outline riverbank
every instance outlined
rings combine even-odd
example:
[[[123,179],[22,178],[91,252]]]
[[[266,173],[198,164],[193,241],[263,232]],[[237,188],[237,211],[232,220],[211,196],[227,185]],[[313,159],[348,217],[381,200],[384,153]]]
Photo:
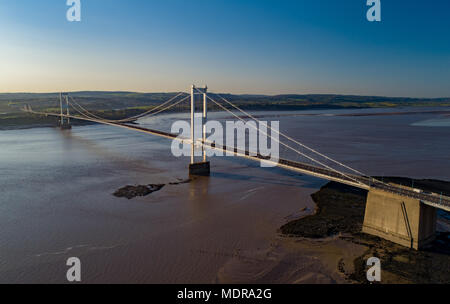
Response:
[[[36,115],[25,113],[17,113],[13,114],[0,116],[0,130],[19,130],[26,129],[39,128],[56,127],[58,118],[54,117],[48,117],[41,115]],[[76,120],[72,120],[72,125],[77,126],[91,125],[93,123],[85,121]]]
[[[450,283],[450,252],[449,213],[438,211],[438,232],[436,240],[426,250],[418,251],[406,248],[380,238],[361,233],[364,215],[367,192],[352,187],[330,182],[319,191],[311,195],[318,208],[313,215],[291,221],[281,227],[280,232],[284,235],[301,242],[298,238],[312,242],[316,241],[325,242],[328,237],[364,247],[364,252],[353,260],[347,269],[343,260],[336,265],[348,282],[367,283],[365,272],[367,267],[365,263],[368,258],[375,256],[380,258],[383,271],[382,283]],[[413,184],[427,191],[437,191],[445,193],[450,193],[450,182],[434,180],[412,180],[407,178],[387,177],[384,181],[400,182],[404,184]]]
[[[240,106],[247,111],[261,112],[262,114],[253,114],[256,119],[272,118],[329,116],[344,117],[355,117],[392,116],[399,116],[423,114],[445,116],[450,116],[450,111],[437,106],[435,110],[414,110],[404,111],[405,107],[383,106],[371,106],[369,105],[357,107],[353,105],[344,106],[328,105],[305,105],[301,106],[295,105],[287,105],[277,106],[268,104],[249,106],[248,103]],[[0,116],[0,130],[26,129],[44,127],[52,127],[56,125],[57,117],[49,117],[21,112],[12,112],[10,113],[2,113]],[[93,111],[95,115],[112,120],[118,120],[138,115],[148,109],[127,108],[118,110],[101,110]],[[308,111],[315,110],[319,111],[328,110],[350,110],[373,109],[375,110],[384,108],[391,109],[391,111],[356,113],[351,112],[330,114],[331,113],[301,113],[301,111]],[[185,107],[177,107],[168,111],[168,113],[188,113],[189,108]],[[86,121],[72,120],[73,125],[89,125],[94,123]],[[222,111],[222,109],[210,105],[208,111]],[[264,114],[267,111],[287,112],[285,114],[281,113],[273,114]],[[41,109],[42,112],[54,112],[54,109]],[[408,105],[407,108],[413,109],[418,107]],[[225,118],[230,119],[234,118],[233,115]],[[291,111],[296,111],[296,113],[288,113]],[[247,117],[240,115],[241,119]]]
[[[257,283],[296,284],[304,283],[311,284],[367,284],[366,274],[367,270],[366,261],[371,257],[380,257],[382,270],[382,284],[450,283],[450,244],[449,240],[450,222],[447,213],[440,213],[437,239],[430,247],[423,251],[416,251],[403,247],[382,239],[361,233],[361,229],[364,217],[366,192],[355,188],[330,182],[311,196],[316,205],[316,211],[306,209],[293,216],[286,217],[286,223],[280,229],[280,234],[271,240],[269,247],[234,253],[217,274],[216,283],[234,283],[253,284]],[[426,184],[430,187],[444,185],[443,191],[450,190],[450,182],[431,180],[414,180],[419,185]],[[392,181],[400,178],[391,178]],[[412,182],[402,178],[401,180]]]

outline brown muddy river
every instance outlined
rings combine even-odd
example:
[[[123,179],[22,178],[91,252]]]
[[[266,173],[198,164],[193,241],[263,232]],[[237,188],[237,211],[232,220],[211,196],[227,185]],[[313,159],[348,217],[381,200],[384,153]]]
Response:
[[[0,131],[0,283],[66,283],[67,258],[78,257],[82,264],[82,281],[86,283],[215,283],[228,260],[245,252],[262,250],[270,246],[277,234],[277,228],[305,208],[314,209],[310,195],[321,187],[325,181],[280,169],[260,168],[259,164],[236,158],[211,158],[211,178],[198,178],[187,184],[168,185],[187,178],[189,158],[175,158],[171,153],[169,140],[112,127],[95,125],[74,128],[70,131],[47,128],[23,130]],[[266,120],[279,119],[282,131],[325,154],[370,175],[383,175],[450,180],[450,117],[439,114],[419,114],[388,116],[332,116],[333,113],[368,113],[388,111],[410,111],[406,109],[336,110],[306,112],[328,114],[321,116],[279,116],[277,112],[258,112]],[[147,196],[129,200],[111,195],[119,188],[135,184],[167,184],[164,188]],[[172,114],[141,122],[143,126],[169,131],[172,121],[186,118],[188,114]],[[281,149],[281,157],[301,160],[291,151]],[[222,118],[228,115],[211,114],[211,118]]]

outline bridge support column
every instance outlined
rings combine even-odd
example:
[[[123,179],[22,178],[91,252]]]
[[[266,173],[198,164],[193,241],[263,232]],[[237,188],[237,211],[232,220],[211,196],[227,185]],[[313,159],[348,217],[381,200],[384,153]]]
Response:
[[[191,175],[210,176],[210,163],[206,159],[206,150],[203,144],[202,147],[202,151],[203,161],[195,163],[195,142],[196,142],[194,125],[195,127],[195,100],[196,92],[203,94],[203,108],[201,129],[202,135],[202,144],[206,141],[206,126],[205,126],[207,118],[207,87],[203,88],[197,88],[192,84],[191,91],[191,143],[191,162],[189,166],[189,174]]]
[[[418,250],[422,248],[434,240],[436,232],[436,209],[430,206],[423,204],[419,199],[409,198],[392,193],[373,189],[368,192],[363,228],[362,232],[380,237],[401,245]]]

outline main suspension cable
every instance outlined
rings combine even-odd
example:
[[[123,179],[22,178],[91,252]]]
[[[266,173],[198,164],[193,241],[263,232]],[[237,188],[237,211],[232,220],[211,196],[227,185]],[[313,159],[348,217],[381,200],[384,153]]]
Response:
[[[284,146],[289,149],[306,158],[328,169],[360,184],[364,184],[362,183],[356,179],[331,167],[311,157],[292,147],[278,140],[272,136],[264,132],[259,130],[255,126],[251,125],[250,126],[255,129]],[[218,106],[224,110],[228,112],[241,121],[245,123],[245,120],[240,117],[234,113],[230,110],[223,106],[215,100],[208,95],[205,96],[212,101]],[[269,129],[273,130],[272,128]]]
[[[93,118],[110,122],[118,122],[116,123],[124,122],[128,122],[133,121],[142,117],[149,116],[151,116],[150,113],[168,104],[183,94],[187,94],[184,92],[180,92],[175,96],[167,101],[145,112],[128,118],[116,120],[107,119],[94,114],[90,112],[82,106],[71,96],[69,96],[72,101],[80,108],[86,113]],[[165,110],[168,108],[164,108]]]
[[[75,105],[70,102],[68,103],[79,113],[83,116],[88,118],[91,119],[108,122],[113,123],[124,123],[128,121],[129,120],[106,120],[95,115],[93,116],[83,113],[75,107]],[[191,96],[187,96],[174,103],[163,108],[156,112],[149,114],[145,115],[145,117],[150,117],[158,114],[164,111],[168,110],[186,100]],[[75,102],[76,105],[83,110],[85,109],[82,106]]]
[[[320,156],[341,166],[350,170],[363,176],[367,176],[367,175],[359,171],[344,164],[329,157],[306,145],[281,132],[277,130],[273,130],[273,131],[277,133],[281,136],[293,142],[314,153]],[[272,130],[272,129],[263,122],[260,121],[256,118],[224,98],[218,94],[214,94],[216,95],[230,105],[247,116],[256,121],[264,125],[268,128]]]

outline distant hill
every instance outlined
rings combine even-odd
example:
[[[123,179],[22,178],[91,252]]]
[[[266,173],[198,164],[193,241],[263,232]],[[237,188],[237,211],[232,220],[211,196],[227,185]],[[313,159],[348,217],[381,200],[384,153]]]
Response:
[[[450,106],[450,98],[412,98],[345,95],[321,94],[291,94],[270,96],[266,95],[252,95],[248,94],[238,95],[224,93],[220,95],[246,109],[261,110],[292,110],[338,108],[363,108],[409,106]],[[102,91],[82,91],[70,93],[80,104],[92,110],[102,111],[147,108],[161,103],[173,97],[177,93],[149,93]],[[0,93],[0,113],[10,113],[19,112],[25,104],[29,104],[37,110],[58,108],[58,93]],[[188,102],[175,109],[179,111],[188,109]],[[216,108],[212,103],[211,110]]]

